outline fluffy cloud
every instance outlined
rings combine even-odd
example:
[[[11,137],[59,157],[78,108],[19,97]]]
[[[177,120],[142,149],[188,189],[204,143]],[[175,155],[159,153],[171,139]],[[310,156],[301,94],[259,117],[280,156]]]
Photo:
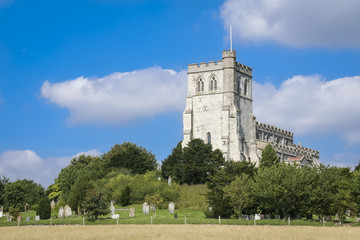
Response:
[[[92,150],[85,152],[78,153],[72,156],[58,157],[51,157],[44,159],[37,155],[34,151],[30,150],[10,150],[6,151],[0,155],[0,174],[8,177],[11,181],[15,181],[17,179],[31,179],[36,182],[41,183],[45,187],[51,184],[62,168],[68,165],[71,159],[82,154],[94,156],[98,156],[101,154],[96,150]]]
[[[360,1],[356,0],[346,0],[344,1],[332,0],[242,0],[226,0],[221,9],[221,15],[227,28],[230,24],[233,26],[235,39],[237,38],[246,41],[263,41],[270,40],[282,44],[297,47],[319,46],[322,47],[360,47],[360,29],[357,24],[360,22],[360,15],[357,13],[360,8]]]
[[[154,67],[136,71],[121,73],[114,73],[101,78],[91,78],[80,77],[75,79],[53,84],[45,80],[41,89],[41,95],[45,98],[61,107],[69,109],[70,113],[69,124],[89,123],[110,124],[120,124],[141,117],[148,117],[168,111],[179,111],[184,109],[184,101],[186,94],[186,71],[178,72],[158,67]]]
[[[321,132],[332,133],[341,133],[346,140],[350,144],[360,143],[360,103],[360,76],[341,78],[329,81],[326,81],[316,74],[315,76],[296,76],[283,82],[278,89],[270,83],[264,84],[254,83],[254,113],[259,121],[276,125],[280,127],[294,131],[297,133],[317,133]]]

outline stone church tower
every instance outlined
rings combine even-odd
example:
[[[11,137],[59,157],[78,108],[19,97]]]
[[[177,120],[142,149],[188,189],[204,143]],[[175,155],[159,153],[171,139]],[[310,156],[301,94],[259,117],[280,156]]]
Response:
[[[183,115],[184,133],[183,147],[192,139],[197,138],[203,139],[207,143],[211,143],[214,149],[219,149],[223,152],[225,159],[232,159],[236,161],[243,160],[251,160],[257,162],[258,158],[256,152],[255,133],[255,119],[252,112],[252,69],[246,66],[236,62],[236,51],[222,51],[222,60],[215,62],[213,61],[208,63],[192,64],[188,65],[188,95],[186,101],[186,108]]]
[[[190,141],[195,138],[203,139],[207,143],[211,143],[214,149],[220,149],[226,160],[231,159],[235,161],[249,160],[258,164],[263,150],[267,144],[272,144],[277,152],[281,161],[287,162],[291,164],[310,165],[319,163],[319,152],[302,146],[293,144],[293,133],[270,125],[257,122],[253,114],[252,83],[252,69],[242,64],[236,62],[236,51],[222,51],[222,60],[188,65],[188,94],[186,100],[186,107],[183,116],[183,128],[184,132],[183,147]]]

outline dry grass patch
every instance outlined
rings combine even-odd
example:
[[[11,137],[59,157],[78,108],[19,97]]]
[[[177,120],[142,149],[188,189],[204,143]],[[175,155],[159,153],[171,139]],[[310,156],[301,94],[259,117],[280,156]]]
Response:
[[[0,228],[0,238],[9,240],[16,239],[74,239],[78,240],[85,239],[104,239],[108,240],[115,239],[154,239],[158,240],[167,239],[183,240],[188,239],[219,239],[223,240],[228,239],[262,239],[266,240],[279,239],[313,239],[320,240],[357,239],[360,234],[360,228],[350,227],[324,227],[296,226],[259,226],[199,225],[104,225],[89,226],[74,225],[70,226],[35,226],[13,227],[4,227]]]

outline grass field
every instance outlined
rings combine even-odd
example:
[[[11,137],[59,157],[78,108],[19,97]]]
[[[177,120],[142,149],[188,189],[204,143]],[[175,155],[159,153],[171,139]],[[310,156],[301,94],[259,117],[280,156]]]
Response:
[[[314,239],[319,240],[360,239],[360,228],[350,227],[322,227],[300,226],[237,226],[229,225],[225,226],[215,225],[104,225],[89,226],[73,225],[71,226],[34,226],[12,227],[4,227],[0,228],[0,233],[1,239],[11,240],[14,239],[75,239],[79,240],[84,239],[134,239],[138,240],[143,239],[155,239],[159,240],[166,239],[179,239],[183,240],[188,239],[219,239],[223,240],[230,239],[264,239],[268,240],[279,239]]]

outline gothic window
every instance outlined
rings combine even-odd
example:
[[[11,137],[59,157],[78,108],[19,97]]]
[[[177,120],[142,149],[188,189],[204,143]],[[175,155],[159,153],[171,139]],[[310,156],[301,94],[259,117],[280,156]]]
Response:
[[[210,91],[218,90],[217,89],[217,81],[215,76],[213,74],[210,78],[210,89],[209,87]]]
[[[207,136],[207,143],[210,144],[211,144],[211,135],[208,131]]]
[[[245,80],[244,85],[244,95],[246,96],[248,93],[248,80]]]
[[[200,93],[198,92],[203,92],[204,90],[204,82],[202,78],[200,78],[197,80],[196,91],[196,92]]]

